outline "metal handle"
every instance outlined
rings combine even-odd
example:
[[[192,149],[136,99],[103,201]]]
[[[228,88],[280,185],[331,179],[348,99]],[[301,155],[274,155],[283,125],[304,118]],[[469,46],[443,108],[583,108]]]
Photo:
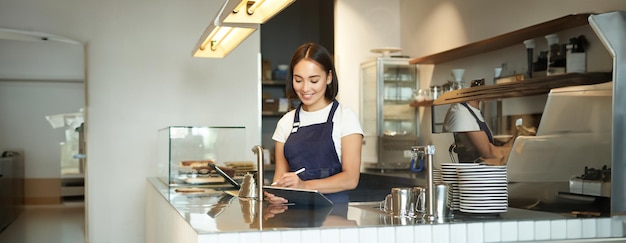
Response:
[[[423,153],[427,155],[426,158],[427,174],[426,174],[428,186],[427,187],[428,200],[427,205],[427,214],[424,215],[425,219],[431,222],[436,220],[437,217],[435,211],[435,206],[434,197],[435,195],[433,175],[433,157],[435,153],[435,145],[427,145],[425,146],[412,146],[411,149],[414,153]]]
[[[263,159],[264,157],[263,150],[262,146],[258,145],[255,145],[252,149],[252,150],[257,156],[257,173],[256,178],[257,194],[257,198],[255,198],[259,201],[263,201],[263,186],[264,178],[263,173],[264,175],[263,166]]]

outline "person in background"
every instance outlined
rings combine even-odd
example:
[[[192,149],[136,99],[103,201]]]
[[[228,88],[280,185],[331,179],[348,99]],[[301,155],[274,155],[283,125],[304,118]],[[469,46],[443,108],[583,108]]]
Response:
[[[443,132],[453,132],[455,142],[453,150],[457,153],[459,162],[480,162],[492,165],[505,165],[510,151],[511,146],[498,146],[494,145],[494,139],[491,131],[487,125],[480,109],[480,100],[473,100],[466,102],[452,104],[448,110],[444,119]],[[484,80],[476,80],[472,82],[471,87],[484,85]]]
[[[363,132],[357,116],[351,109],[340,104],[336,99],[338,92],[338,80],[332,58],[328,52],[323,46],[313,43],[308,43],[300,46],[295,52],[291,60],[289,70],[291,81],[287,83],[288,98],[299,98],[301,102],[297,108],[285,114],[278,122],[272,138],[275,142],[275,172],[272,186],[318,190],[335,203],[347,203],[349,200],[347,191],[356,188],[359,181]],[[286,199],[265,192],[266,199],[271,203],[287,203]],[[293,172],[303,168],[306,170],[298,174]]]

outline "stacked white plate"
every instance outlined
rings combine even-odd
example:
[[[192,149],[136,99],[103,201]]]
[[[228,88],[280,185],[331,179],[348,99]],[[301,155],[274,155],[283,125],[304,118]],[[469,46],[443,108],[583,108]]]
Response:
[[[442,173],[440,169],[433,169],[433,181],[434,183],[438,183],[442,182]]]
[[[450,185],[451,190],[450,199],[450,208],[454,211],[460,211],[461,201],[459,184],[457,169],[460,168],[471,168],[481,166],[480,164],[468,163],[441,163],[441,181]]]
[[[508,195],[506,166],[494,166],[481,165],[473,167],[458,167],[457,172],[458,186],[460,194],[460,211],[466,213],[489,214],[497,214],[507,211],[508,203]]]

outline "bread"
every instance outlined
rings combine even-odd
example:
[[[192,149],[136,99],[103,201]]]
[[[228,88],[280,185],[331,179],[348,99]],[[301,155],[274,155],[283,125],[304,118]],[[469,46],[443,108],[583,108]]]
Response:
[[[175,192],[184,193],[196,193],[205,192],[205,189],[199,188],[177,188],[176,187]]]
[[[181,166],[199,167],[200,166],[208,166],[208,164],[214,164],[214,161],[212,160],[190,160],[186,161],[181,161]]]

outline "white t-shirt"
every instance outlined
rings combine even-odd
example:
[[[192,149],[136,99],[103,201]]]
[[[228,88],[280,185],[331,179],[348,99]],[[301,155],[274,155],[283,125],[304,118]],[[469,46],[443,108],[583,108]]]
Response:
[[[444,119],[443,132],[457,132],[476,131],[480,131],[480,128],[474,117],[466,107],[459,103],[451,105]],[[476,115],[480,121],[485,121],[480,110],[468,105]]]
[[[350,108],[343,106],[339,103],[332,120],[334,124],[333,126],[332,137],[338,157],[341,162],[341,137],[352,134],[359,134],[363,135],[363,131],[357,116]],[[274,133],[272,137],[273,140],[278,142],[285,143],[291,132],[296,109],[295,109],[285,114],[278,122]],[[332,102],[324,108],[320,110],[312,112],[308,112],[301,109],[300,112],[300,127],[303,127],[315,124],[325,123],[327,120],[333,103]]]

